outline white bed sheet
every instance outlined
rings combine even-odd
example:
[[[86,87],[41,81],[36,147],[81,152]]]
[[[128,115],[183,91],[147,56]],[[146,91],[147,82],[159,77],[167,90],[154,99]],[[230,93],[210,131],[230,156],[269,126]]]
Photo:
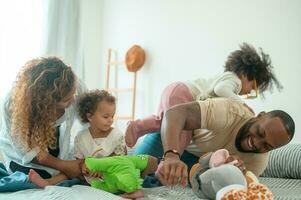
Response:
[[[120,197],[103,191],[92,188],[93,187],[78,185],[76,185],[71,187],[48,186],[44,189],[34,189],[24,190],[16,192],[10,193],[1,193],[0,196],[0,200],[93,200],[98,200],[106,199],[115,200],[119,200],[124,199]]]
[[[44,189],[32,189],[26,190],[10,193],[0,193],[0,200],[122,200],[123,198],[106,192],[89,187],[90,186],[74,185],[76,186],[68,187],[48,186]],[[161,186],[163,187],[151,188],[147,188],[143,189],[145,194],[145,198],[141,198],[138,200],[181,200],[185,199],[194,200],[199,200],[193,193],[190,188],[172,187],[174,188],[169,187]]]

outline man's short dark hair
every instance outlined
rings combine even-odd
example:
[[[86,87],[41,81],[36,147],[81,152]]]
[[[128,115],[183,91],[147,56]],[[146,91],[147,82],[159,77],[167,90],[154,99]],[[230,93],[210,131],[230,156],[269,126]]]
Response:
[[[284,126],[290,137],[290,141],[291,141],[294,135],[295,129],[295,125],[294,121],[291,116],[287,113],[281,110],[274,110],[270,112],[269,111],[269,115],[272,117],[278,117],[282,122]]]

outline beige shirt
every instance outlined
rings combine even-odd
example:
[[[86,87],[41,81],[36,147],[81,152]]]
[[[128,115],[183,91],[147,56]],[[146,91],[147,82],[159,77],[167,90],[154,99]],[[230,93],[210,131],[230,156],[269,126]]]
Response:
[[[254,116],[246,107],[239,103],[230,99],[222,98],[214,98],[212,99],[208,99],[204,101],[199,101],[201,112],[201,129],[194,131],[193,136],[193,142],[188,146],[186,150],[197,156],[200,156],[205,153],[209,152],[213,152],[219,149],[223,148],[228,150],[230,154],[238,155],[244,162],[248,170],[252,171],[255,175],[259,176],[263,172],[267,165],[268,159],[268,153],[246,153],[240,152],[236,149],[235,144],[236,135],[241,127],[249,120]]]

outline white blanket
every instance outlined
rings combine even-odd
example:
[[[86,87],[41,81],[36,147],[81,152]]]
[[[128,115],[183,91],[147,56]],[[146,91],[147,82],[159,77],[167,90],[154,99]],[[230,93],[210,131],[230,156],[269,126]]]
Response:
[[[93,188],[88,186],[75,185],[75,186],[70,187],[48,186],[44,189],[32,189],[20,191],[12,193],[1,193],[0,195],[0,199],[3,200],[99,200],[106,199],[115,200],[119,200],[123,199],[118,196],[99,190]]]
[[[99,190],[93,188],[88,186],[74,185],[76,186],[68,187],[48,186],[44,189],[32,189],[11,193],[0,193],[0,199],[3,200],[120,200],[124,198]],[[172,187],[174,188],[168,187],[163,186],[161,187],[144,189],[145,197],[139,200],[181,200],[185,199],[194,200],[200,200],[193,193],[190,188]]]

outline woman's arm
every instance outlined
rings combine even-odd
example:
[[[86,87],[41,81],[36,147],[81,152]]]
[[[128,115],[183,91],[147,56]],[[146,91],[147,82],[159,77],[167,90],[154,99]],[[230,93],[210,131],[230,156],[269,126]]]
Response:
[[[55,157],[49,154],[47,154],[41,157],[35,157],[32,161],[33,163],[56,169],[57,170],[63,173],[70,178],[80,177],[81,175],[81,171],[80,166],[81,160],[62,160]]]

